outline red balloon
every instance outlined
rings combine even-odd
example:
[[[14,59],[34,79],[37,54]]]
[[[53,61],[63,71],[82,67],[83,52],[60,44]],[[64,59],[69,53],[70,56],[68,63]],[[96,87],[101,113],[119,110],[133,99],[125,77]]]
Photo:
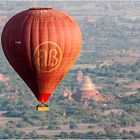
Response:
[[[48,101],[50,96],[55,89],[58,84],[69,70],[73,64],[79,54],[82,42],[82,37],[80,29],[77,23],[69,16],[59,11],[55,10],[51,8],[31,8],[31,9],[21,12],[16,15],[9,20],[5,26],[2,33],[2,44],[3,50],[9,62],[22,79],[23,79],[32,91],[38,100],[43,103]]]

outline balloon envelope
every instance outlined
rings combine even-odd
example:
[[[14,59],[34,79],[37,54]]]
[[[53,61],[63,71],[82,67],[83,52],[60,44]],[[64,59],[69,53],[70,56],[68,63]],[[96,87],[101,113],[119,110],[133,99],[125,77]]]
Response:
[[[69,16],[59,11],[55,10],[51,8],[33,8],[19,13],[10,19],[5,26],[2,33],[2,44],[3,50],[9,62],[22,79],[23,79],[32,91],[38,100],[43,103],[47,101],[54,90],[73,64],[77,57],[79,53],[81,46],[82,38],[80,29],[77,23]]]

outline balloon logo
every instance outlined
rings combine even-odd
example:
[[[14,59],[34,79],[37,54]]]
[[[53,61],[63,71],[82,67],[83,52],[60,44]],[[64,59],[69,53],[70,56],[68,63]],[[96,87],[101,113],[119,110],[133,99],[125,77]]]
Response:
[[[62,60],[62,52],[60,47],[55,43],[50,41],[45,41],[47,42],[44,42],[40,44],[39,45],[34,52],[34,57],[36,68],[41,72],[51,72],[57,68],[60,64]]]

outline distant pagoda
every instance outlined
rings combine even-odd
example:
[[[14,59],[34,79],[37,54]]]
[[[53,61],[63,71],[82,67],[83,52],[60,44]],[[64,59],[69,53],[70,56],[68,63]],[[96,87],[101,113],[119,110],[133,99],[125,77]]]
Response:
[[[83,78],[83,74],[81,70],[79,70],[76,78],[77,83],[80,84],[82,82]]]
[[[89,76],[83,76],[83,79],[78,92],[73,94],[72,93],[72,98],[76,101],[81,102],[87,100],[92,100],[99,101],[103,99],[99,92],[96,90],[95,86],[91,80]]]
[[[73,101],[72,94],[71,90],[68,88],[67,88],[63,90],[64,100],[69,101]]]
[[[0,73],[0,82],[5,82],[11,80],[9,78],[4,76],[4,75]]]
[[[65,110],[63,113],[63,117],[67,117],[67,114]]]

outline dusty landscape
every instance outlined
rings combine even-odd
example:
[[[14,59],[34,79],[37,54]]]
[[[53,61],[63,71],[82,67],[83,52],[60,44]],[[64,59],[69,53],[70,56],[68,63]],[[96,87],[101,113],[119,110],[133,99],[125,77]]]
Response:
[[[103,139],[140,139],[140,57],[140,13],[140,2],[128,2],[111,2],[107,1],[103,2],[91,1],[67,1],[63,2],[41,1],[8,2],[4,1],[0,1],[0,30],[2,33],[2,29],[6,21],[16,13],[34,6],[41,7],[53,7],[59,10],[62,10],[73,16],[80,25],[83,36],[83,45],[79,57],[70,71],[61,82],[54,92],[49,102],[50,110],[49,112],[39,113],[35,108],[38,103],[34,96],[28,87],[10,66],[4,56],[2,49],[0,49],[0,112],[0,139],[7,139],[11,138],[16,139],[32,139],[36,138],[41,139]],[[92,80],[89,83],[81,84],[84,76],[88,77]],[[82,76],[80,83],[77,79],[79,70]],[[78,93],[80,101],[76,101],[73,95]],[[95,96],[97,91],[99,100]]]

